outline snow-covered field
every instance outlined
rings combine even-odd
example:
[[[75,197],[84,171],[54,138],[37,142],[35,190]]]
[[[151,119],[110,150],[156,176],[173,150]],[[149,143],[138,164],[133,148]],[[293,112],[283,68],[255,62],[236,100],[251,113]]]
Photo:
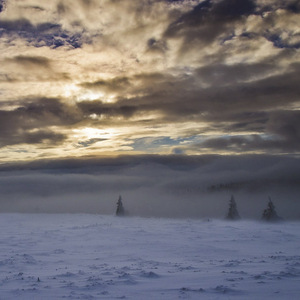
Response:
[[[256,221],[244,221],[232,222],[219,220],[175,219],[165,219],[130,217],[119,218],[114,216],[83,214],[0,214],[0,299],[180,299],[300,299],[300,222],[284,222],[276,224],[269,224]]]

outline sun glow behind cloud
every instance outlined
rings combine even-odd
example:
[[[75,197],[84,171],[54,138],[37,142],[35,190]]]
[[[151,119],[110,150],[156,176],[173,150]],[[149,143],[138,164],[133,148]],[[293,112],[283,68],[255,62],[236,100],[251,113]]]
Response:
[[[74,134],[73,137],[76,139],[110,139],[116,136],[117,134],[117,130],[113,129],[102,129],[90,128],[86,127],[88,128],[79,129],[75,129],[73,130]]]
[[[98,100],[103,102],[104,103],[113,103],[115,100],[115,95],[106,93],[103,91],[98,90],[98,91],[90,89],[83,88],[79,86],[75,83],[70,83],[72,84],[66,84],[64,87],[63,97],[67,99],[73,99],[77,102]]]

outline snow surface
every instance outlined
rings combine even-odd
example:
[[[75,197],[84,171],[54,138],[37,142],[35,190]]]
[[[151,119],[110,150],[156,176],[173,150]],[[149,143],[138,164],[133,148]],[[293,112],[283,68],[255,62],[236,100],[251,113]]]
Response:
[[[251,221],[236,221],[185,219],[164,219],[82,214],[0,214],[0,299],[183,299],[299,299],[300,291],[300,222],[284,222],[273,224]]]

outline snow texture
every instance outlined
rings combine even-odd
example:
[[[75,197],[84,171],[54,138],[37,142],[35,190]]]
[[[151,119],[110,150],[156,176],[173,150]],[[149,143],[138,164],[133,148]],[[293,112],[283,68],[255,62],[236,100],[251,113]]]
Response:
[[[119,218],[111,216],[84,214],[0,214],[0,225],[0,299],[291,299],[299,299],[300,285],[300,223],[294,222],[269,223],[250,221],[241,221],[235,222],[216,220],[182,219],[166,219],[133,217]]]

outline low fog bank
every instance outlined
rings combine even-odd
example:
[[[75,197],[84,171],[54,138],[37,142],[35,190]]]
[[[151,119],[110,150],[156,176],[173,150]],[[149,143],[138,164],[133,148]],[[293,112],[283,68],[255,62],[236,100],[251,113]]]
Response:
[[[121,157],[106,159],[70,159],[55,161],[42,161],[21,165],[4,165],[0,167],[0,186],[1,194],[0,212],[87,213],[112,214],[115,212],[117,198],[121,193],[125,208],[131,215],[165,217],[199,217],[224,218],[228,209],[228,205],[231,195],[235,196],[241,218],[249,218],[260,219],[263,210],[266,206],[270,195],[279,215],[286,219],[300,219],[300,163],[296,157],[264,156],[153,156]]]

